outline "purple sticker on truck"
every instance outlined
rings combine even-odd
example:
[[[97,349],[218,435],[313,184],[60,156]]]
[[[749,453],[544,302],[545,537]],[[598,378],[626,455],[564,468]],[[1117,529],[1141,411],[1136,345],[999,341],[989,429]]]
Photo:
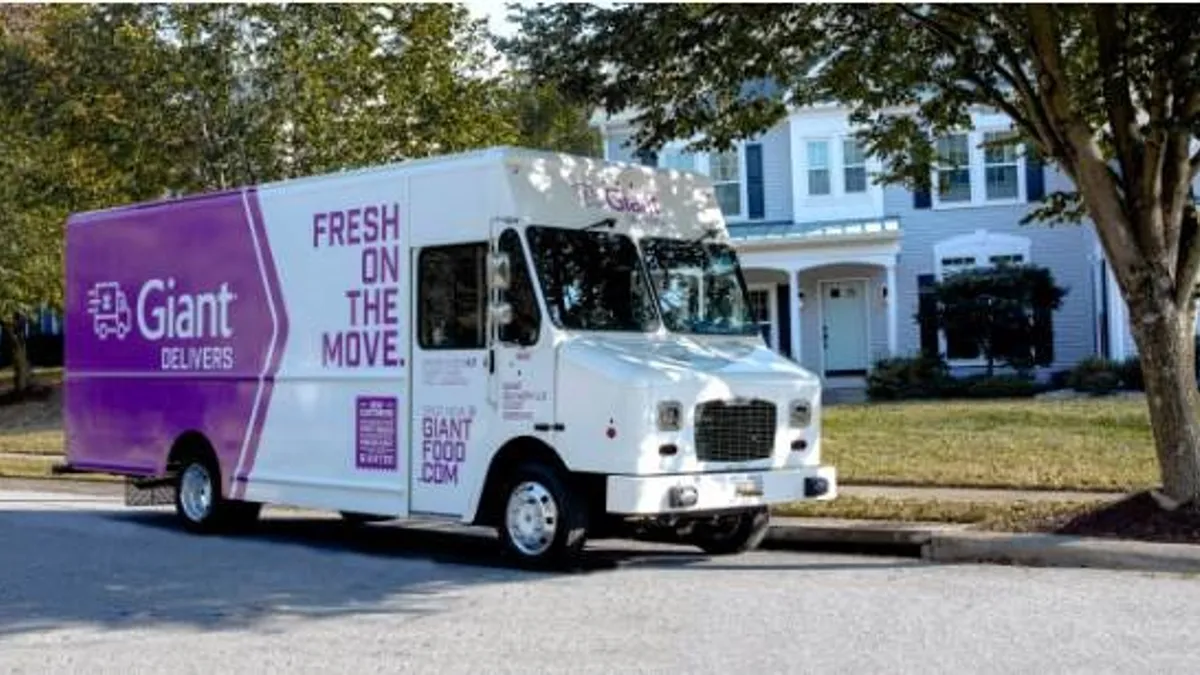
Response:
[[[395,471],[398,467],[398,410],[397,399],[393,397],[359,397],[356,401],[356,468],[363,469]]]
[[[162,474],[169,446],[184,433],[201,430],[217,455],[226,495],[241,496],[244,477],[252,471],[263,424],[290,327],[256,191],[252,189],[72,216],[66,232],[66,369],[71,375],[64,408],[68,432],[67,459],[75,466],[137,474]]]

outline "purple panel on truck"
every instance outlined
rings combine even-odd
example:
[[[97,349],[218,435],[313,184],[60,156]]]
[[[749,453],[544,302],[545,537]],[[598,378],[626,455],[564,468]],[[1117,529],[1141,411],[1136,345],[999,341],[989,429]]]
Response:
[[[287,321],[255,191],[247,190],[75,216],[68,222],[66,257],[66,370],[65,415],[68,463],[78,468],[136,475],[161,474],[174,441],[190,431],[203,434],[216,450],[227,495],[241,492],[230,488],[235,471],[244,476],[251,464],[287,331]]]

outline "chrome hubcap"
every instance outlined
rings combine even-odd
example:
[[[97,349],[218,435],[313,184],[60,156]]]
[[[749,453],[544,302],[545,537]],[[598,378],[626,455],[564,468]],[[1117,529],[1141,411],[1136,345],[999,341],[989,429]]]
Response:
[[[551,546],[557,530],[558,520],[557,506],[550,492],[543,486],[535,482],[524,482],[517,486],[510,495],[506,512],[506,524],[508,535],[517,549],[523,554],[533,556],[542,554]]]
[[[185,514],[191,521],[198,522],[202,521],[207,517],[212,504],[212,487],[209,474],[205,468],[197,464],[193,464],[188,466],[183,475],[180,487],[181,504]]]

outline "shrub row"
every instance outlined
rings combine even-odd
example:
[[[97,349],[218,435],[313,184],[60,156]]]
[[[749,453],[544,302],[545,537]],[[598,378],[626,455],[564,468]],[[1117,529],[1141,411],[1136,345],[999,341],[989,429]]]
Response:
[[[1047,391],[1049,387],[1028,376],[1008,374],[956,377],[951,374],[947,365],[943,359],[924,356],[883,359],[877,362],[867,378],[867,395],[872,400],[1026,398]]]
[[[1009,374],[989,376],[984,375],[954,377],[943,359],[924,356],[883,359],[877,362],[867,378],[867,395],[872,400],[941,399],[952,398],[1011,398],[1030,397],[1048,391],[1067,389],[1098,396],[1120,391],[1144,391],[1144,381],[1139,359],[1133,356],[1122,361],[1093,356],[1082,360],[1071,369],[1052,373],[1047,383],[1041,383],[1031,377]],[[1197,341],[1196,371],[1200,377],[1200,337]]]

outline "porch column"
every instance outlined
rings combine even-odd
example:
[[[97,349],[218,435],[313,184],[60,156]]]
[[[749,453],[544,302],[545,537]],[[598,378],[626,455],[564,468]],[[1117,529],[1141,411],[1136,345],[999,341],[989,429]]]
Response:
[[[896,280],[895,263],[891,262],[886,267],[887,318],[887,329],[888,351],[889,357],[895,357],[897,350],[897,336],[898,328]]]
[[[789,314],[791,349],[792,359],[797,363],[801,363],[801,346],[802,342],[801,335],[801,301],[799,297],[800,286],[798,269],[790,269],[789,274],[789,282],[788,286],[790,295],[788,306],[790,310]]]

